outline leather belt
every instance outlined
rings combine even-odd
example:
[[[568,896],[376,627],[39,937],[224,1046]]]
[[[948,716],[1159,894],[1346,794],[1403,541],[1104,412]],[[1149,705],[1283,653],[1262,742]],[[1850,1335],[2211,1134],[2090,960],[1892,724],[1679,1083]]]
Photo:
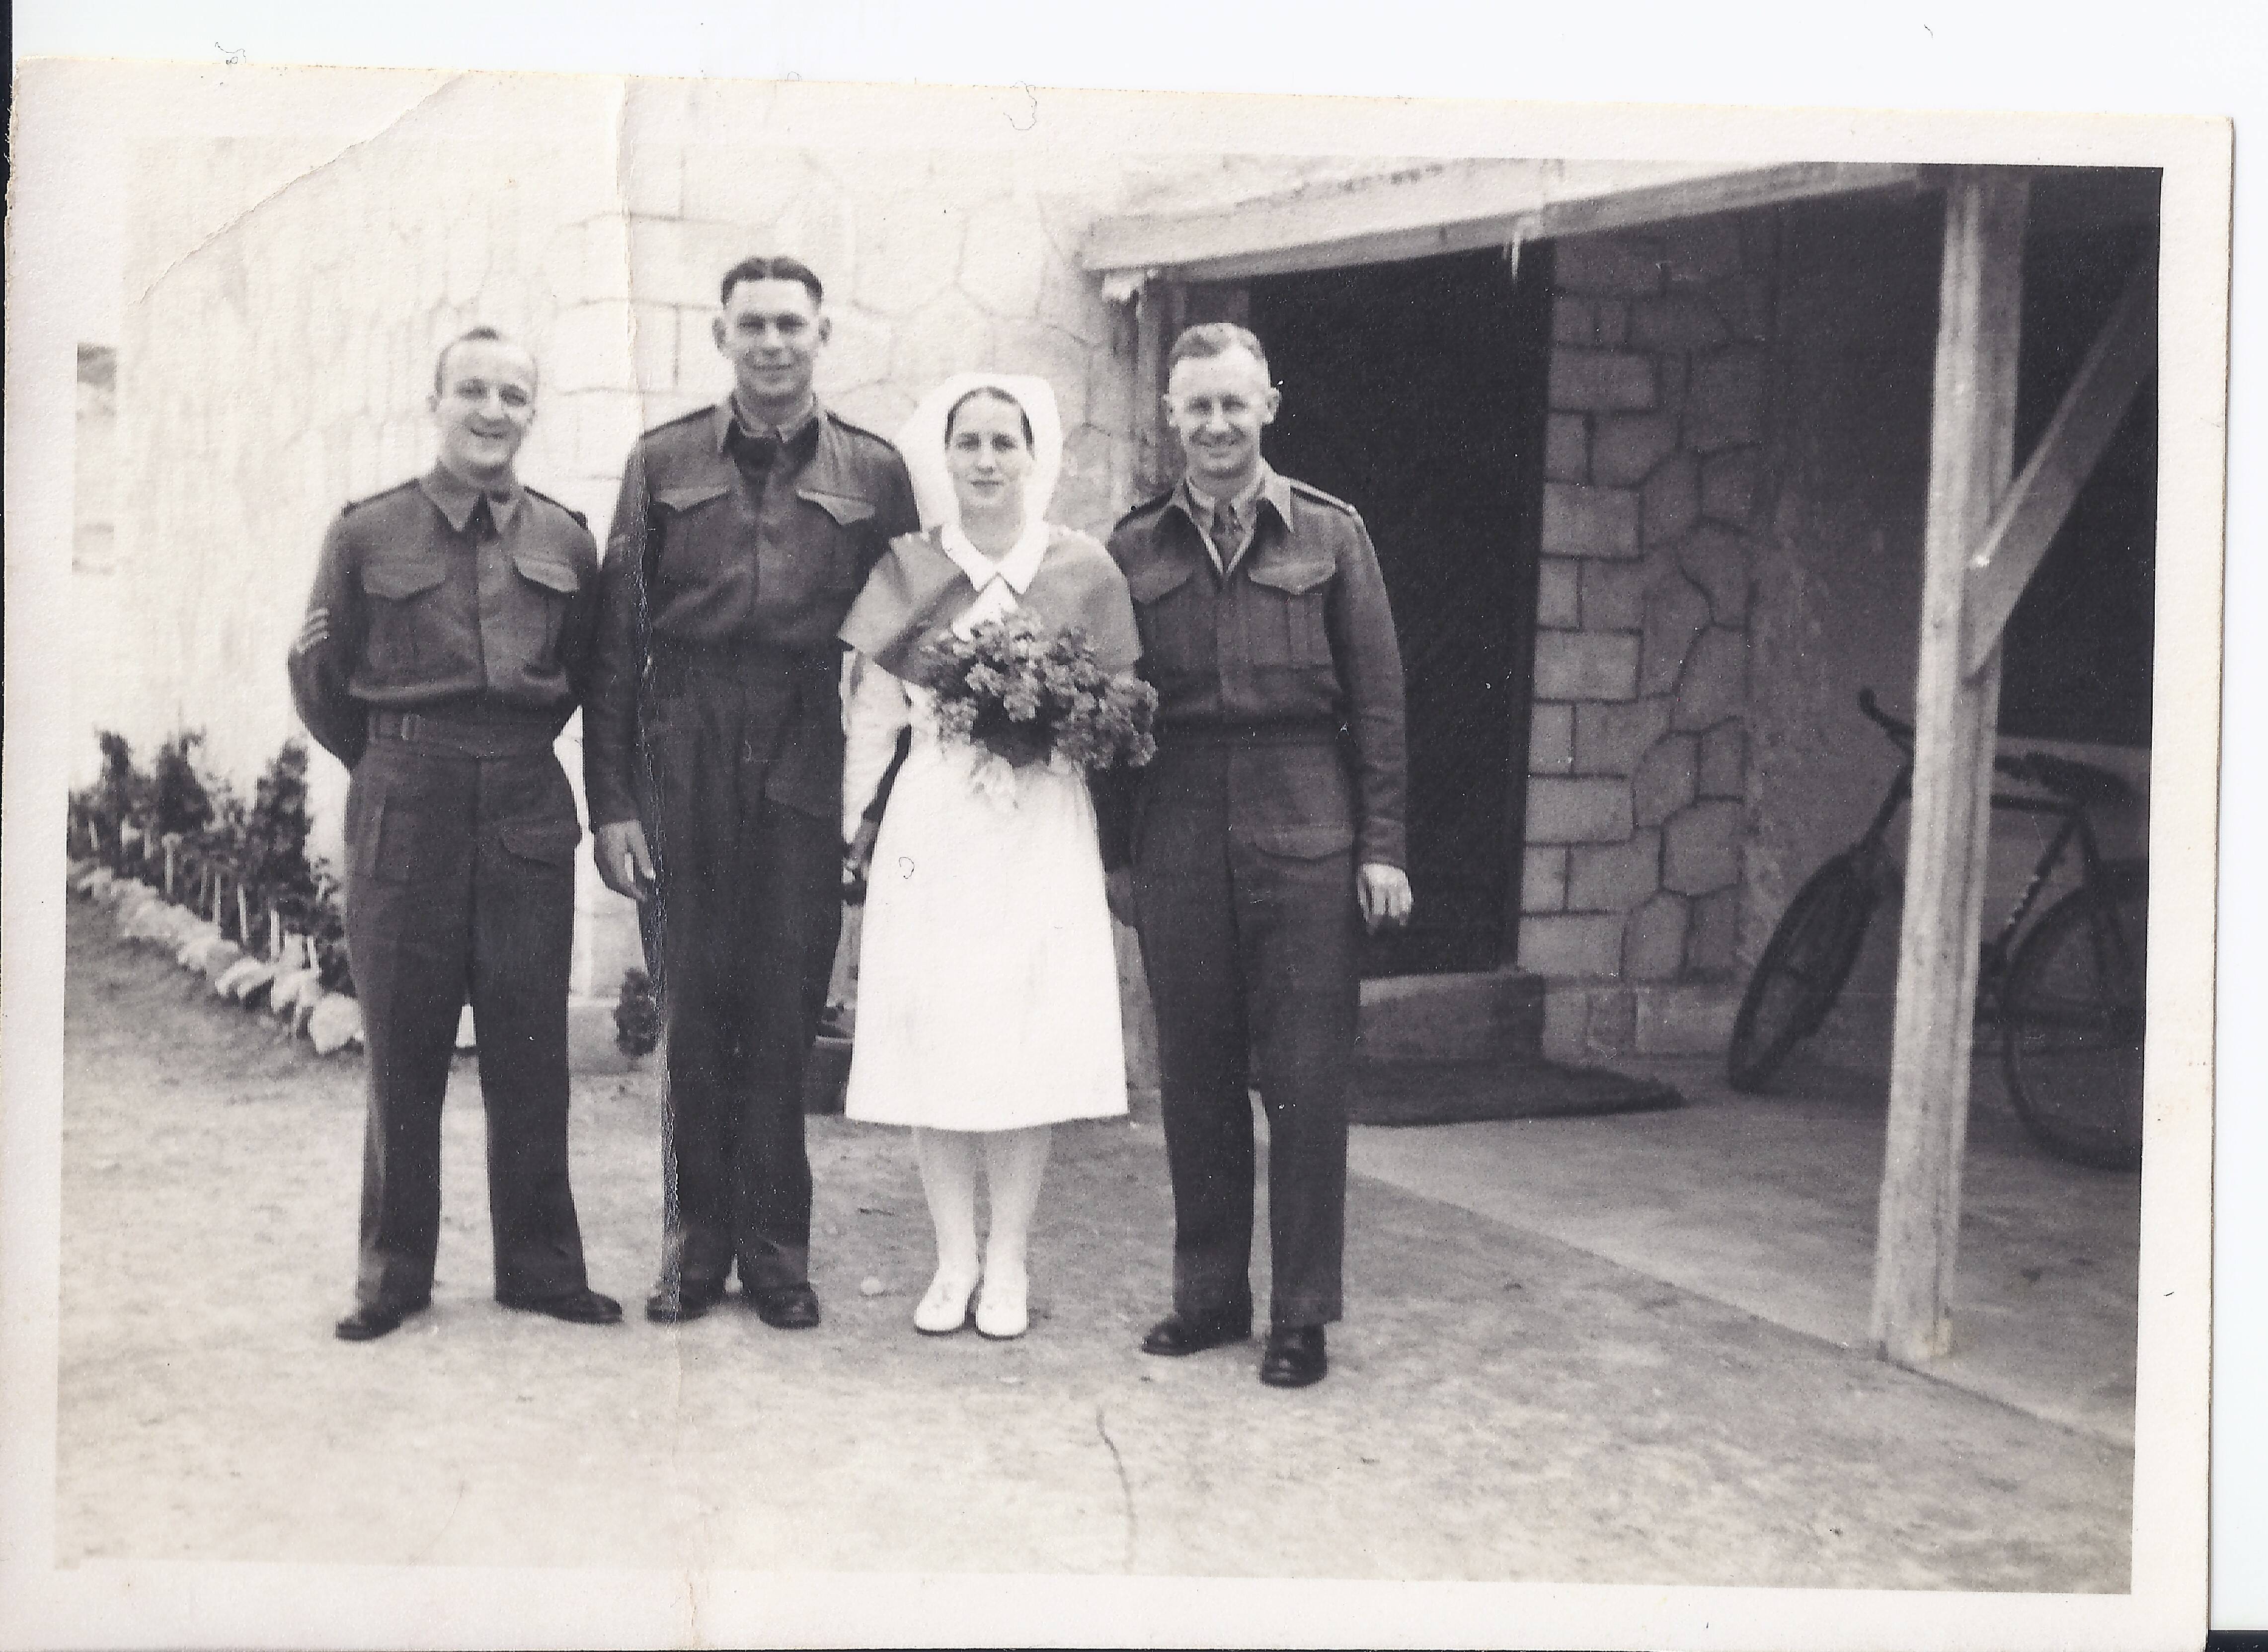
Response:
[[[556,737],[556,727],[549,718],[483,718],[375,710],[369,714],[367,726],[371,741],[389,741],[444,748],[476,757],[501,757],[550,752]]]

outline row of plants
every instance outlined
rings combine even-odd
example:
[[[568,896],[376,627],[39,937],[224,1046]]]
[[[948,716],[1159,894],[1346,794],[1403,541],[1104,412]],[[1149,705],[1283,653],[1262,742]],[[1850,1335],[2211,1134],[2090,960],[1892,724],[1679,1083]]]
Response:
[[[207,772],[197,760],[202,731],[183,730],[162,743],[146,770],[136,763],[128,740],[111,730],[98,733],[102,763],[95,781],[70,796],[70,853],[74,864],[143,883],[213,926],[217,937],[269,961],[306,957],[328,992],[353,994],[337,881],[320,861],[310,858],[306,746],[296,737],[287,741],[266,767],[247,800],[226,778]]]
[[[360,1040],[360,1018],[345,941],[340,886],[326,865],[308,853],[307,749],[297,737],[288,740],[260,775],[250,800],[197,762],[202,731],[184,729],[160,744],[147,770],[137,765],[127,739],[110,730],[97,734],[102,761],[97,779],[69,798],[71,889],[114,908],[123,935],[171,950],[182,967],[203,972],[221,996],[253,1007],[269,1007],[326,1051]],[[626,970],[615,1010],[616,1044],[634,1058],[650,1053],[659,1044],[661,1016],[646,972]]]
[[[146,770],[136,763],[127,739],[110,730],[97,734],[102,762],[95,781],[69,797],[70,889],[110,909],[124,940],[164,949],[183,968],[203,975],[217,995],[250,1008],[266,1008],[324,1054],[362,1043],[361,1011],[355,997],[336,881],[308,853],[307,752],[297,738],[287,741],[262,772],[249,800],[198,763],[202,732],[185,729],[161,744]]]

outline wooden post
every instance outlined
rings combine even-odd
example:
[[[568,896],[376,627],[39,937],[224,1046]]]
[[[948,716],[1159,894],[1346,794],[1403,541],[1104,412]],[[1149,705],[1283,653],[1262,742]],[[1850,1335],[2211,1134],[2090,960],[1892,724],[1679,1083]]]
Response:
[[[1916,746],[1884,1171],[1880,1199],[1871,1335],[1881,1357],[1909,1365],[1940,1356],[1950,1349],[1949,1300],[1956,1258],[2000,665],[1997,647],[1979,672],[1964,680],[1962,651],[1968,563],[2011,482],[2027,180],[1998,169],[1957,172],[1948,181],[1936,353],[1916,708]]]

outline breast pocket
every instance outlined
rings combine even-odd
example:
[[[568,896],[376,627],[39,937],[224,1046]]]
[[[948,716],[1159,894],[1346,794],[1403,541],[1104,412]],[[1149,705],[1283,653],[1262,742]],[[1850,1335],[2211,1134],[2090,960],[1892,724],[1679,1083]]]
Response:
[[[799,584],[813,591],[855,594],[873,559],[876,506],[870,499],[813,490],[799,490],[798,498],[818,511],[816,532],[797,535],[785,549],[797,564],[792,573]]]
[[[1250,568],[1244,603],[1244,639],[1249,660],[1257,667],[1326,667],[1333,662],[1324,611],[1328,588],[1336,569],[1332,561],[1326,557],[1260,564]]]
[[[515,589],[514,625],[530,643],[531,662],[539,671],[549,668],[556,660],[557,645],[569,601],[582,586],[582,576],[572,564],[528,550],[516,551],[512,560],[518,578]]]
[[[657,595],[705,588],[714,581],[733,542],[736,515],[728,483],[720,482],[689,487],[659,489],[654,491],[649,532],[656,547],[652,574]]]
[[[1128,588],[1135,607],[1138,633],[1147,668],[1150,672],[1201,670],[1211,663],[1217,645],[1211,630],[1210,616],[1200,611],[1199,589],[1189,564],[1160,559],[1127,571]]]
[[[442,635],[439,589],[447,573],[444,566],[432,562],[376,561],[364,565],[360,582],[367,601],[369,619],[365,652],[369,667],[382,682],[413,681],[446,666],[446,640]]]

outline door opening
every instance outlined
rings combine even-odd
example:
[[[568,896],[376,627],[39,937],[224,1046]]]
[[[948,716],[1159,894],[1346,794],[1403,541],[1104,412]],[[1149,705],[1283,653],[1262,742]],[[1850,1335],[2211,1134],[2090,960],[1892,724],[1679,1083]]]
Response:
[[[1409,853],[1417,907],[1408,931],[1373,938],[1364,964],[1369,976],[1491,970],[1511,962],[1516,951],[1550,336],[1550,248],[1525,247],[1517,268],[1494,251],[1256,278],[1248,285],[1249,323],[1263,342],[1285,401],[1266,446],[1278,469],[1344,498],[1360,511],[1379,553],[1400,640],[1409,706]]]

